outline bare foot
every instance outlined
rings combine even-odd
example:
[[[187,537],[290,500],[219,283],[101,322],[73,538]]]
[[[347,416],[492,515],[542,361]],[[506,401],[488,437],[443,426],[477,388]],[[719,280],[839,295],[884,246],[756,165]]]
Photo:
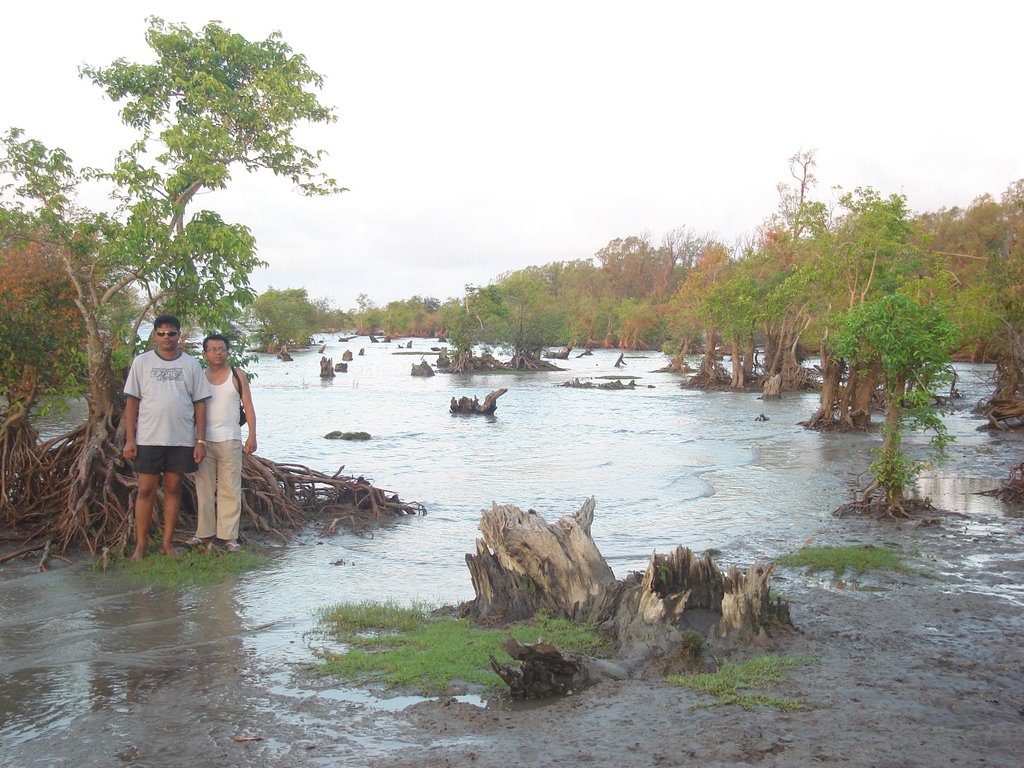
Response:
[[[179,557],[180,555],[179,551],[174,548],[173,546],[169,547],[165,547],[161,546],[160,552],[165,555],[171,557]]]
[[[141,549],[136,549],[132,556],[131,555],[131,560],[137,561],[142,559],[145,555],[145,548]]]

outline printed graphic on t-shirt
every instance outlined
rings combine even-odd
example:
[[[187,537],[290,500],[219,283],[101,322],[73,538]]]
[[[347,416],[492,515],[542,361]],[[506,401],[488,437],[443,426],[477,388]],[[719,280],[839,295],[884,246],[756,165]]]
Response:
[[[174,381],[183,380],[184,376],[184,372],[182,368],[155,368],[151,370],[151,376],[158,381]]]

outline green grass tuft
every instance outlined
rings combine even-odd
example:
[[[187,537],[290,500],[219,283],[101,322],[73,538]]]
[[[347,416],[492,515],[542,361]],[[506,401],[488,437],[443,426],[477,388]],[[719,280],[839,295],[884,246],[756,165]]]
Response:
[[[321,629],[347,647],[343,653],[320,652],[323,662],[314,667],[318,673],[414,690],[427,694],[442,692],[455,682],[479,685],[485,688],[498,688],[502,683],[490,667],[489,657],[493,655],[500,663],[511,662],[500,643],[511,634],[524,644],[542,639],[564,650],[600,655],[610,653],[612,649],[593,626],[545,617],[503,629],[482,629],[474,627],[468,620],[432,615],[428,607],[421,605],[405,608],[389,603],[362,603],[340,605],[323,611],[320,616]]]
[[[264,567],[269,562],[268,558],[250,550],[244,550],[239,553],[229,555],[216,552],[209,554],[200,551],[186,552],[177,557],[171,557],[161,554],[151,554],[141,560],[113,559],[108,572],[135,583],[153,584],[175,588],[213,585],[244,572]]]
[[[821,663],[817,658],[808,656],[782,657],[762,655],[741,663],[726,663],[714,673],[666,676],[665,681],[714,697],[714,704],[737,704],[747,710],[755,706],[773,707],[787,711],[801,708],[801,704],[794,699],[776,696],[769,693],[747,693],[753,689],[768,689],[773,685],[790,679],[784,670],[790,667]]]
[[[904,572],[917,572],[915,569],[903,563],[899,552],[890,548],[867,545],[863,546],[828,547],[805,547],[795,553],[781,556],[775,560],[781,566],[808,567],[808,573],[832,571],[838,579],[848,570],[860,574],[873,570],[883,569]]]

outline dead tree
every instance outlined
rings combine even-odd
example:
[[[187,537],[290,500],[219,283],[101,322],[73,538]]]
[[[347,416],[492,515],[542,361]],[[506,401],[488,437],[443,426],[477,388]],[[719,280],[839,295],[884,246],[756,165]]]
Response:
[[[507,392],[507,388],[503,388],[493,391],[487,395],[482,405],[475,396],[471,398],[464,396],[458,399],[452,398],[450,404],[450,413],[455,414],[491,415],[496,411],[497,399]]]
[[[483,512],[475,555],[466,555],[476,598],[460,607],[461,614],[482,621],[519,621],[539,613],[598,624],[615,637],[618,660],[610,668],[631,673],[680,646],[687,630],[700,631],[711,645],[721,648],[737,643],[766,642],[777,629],[791,626],[787,603],[770,600],[767,583],[774,567],[757,563],[743,572],[733,566],[724,574],[708,554],[700,557],[682,546],[667,555],[652,554],[645,572],[617,581],[590,535],[596,503],[592,497],[575,513],[549,525],[535,512],[497,504]],[[503,678],[522,689],[526,678],[545,682],[535,690],[516,695],[549,695],[551,679],[567,689],[577,689],[593,680],[610,676],[608,662],[529,646],[521,655],[532,664],[547,664],[549,672],[504,670]],[[569,668],[575,669],[567,682],[565,675]]]

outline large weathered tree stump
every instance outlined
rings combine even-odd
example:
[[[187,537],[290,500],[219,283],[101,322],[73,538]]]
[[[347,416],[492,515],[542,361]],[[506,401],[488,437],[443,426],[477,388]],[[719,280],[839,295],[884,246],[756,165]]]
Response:
[[[464,396],[458,399],[453,397],[450,402],[450,413],[455,414],[491,415],[496,411],[497,403],[497,399],[507,392],[507,388],[503,388],[493,391],[487,395],[482,405],[476,397],[471,398]]]
[[[679,647],[686,631],[698,631],[715,646],[766,641],[776,629],[791,626],[787,603],[769,598],[768,582],[773,566],[758,563],[743,572],[733,566],[724,574],[708,554],[700,557],[682,546],[667,555],[652,554],[645,572],[617,580],[590,535],[596,501],[591,497],[576,512],[548,525],[535,511],[523,511],[514,506],[494,504],[483,512],[479,528],[484,538],[476,541],[476,554],[466,556],[476,598],[460,607],[462,615],[486,622],[526,620],[537,613],[594,623],[615,637],[620,670],[633,671]],[[600,660],[565,654],[549,647],[529,646],[519,649],[521,668],[517,674],[504,667],[500,673],[517,696],[550,695],[555,687],[578,688],[586,681],[608,676]],[[536,689],[526,693],[530,681],[536,681]]]
[[[324,357],[320,358],[320,377],[323,379],[331,379],[335,378],[335,370],[332,358]]]

